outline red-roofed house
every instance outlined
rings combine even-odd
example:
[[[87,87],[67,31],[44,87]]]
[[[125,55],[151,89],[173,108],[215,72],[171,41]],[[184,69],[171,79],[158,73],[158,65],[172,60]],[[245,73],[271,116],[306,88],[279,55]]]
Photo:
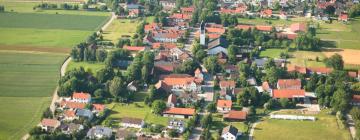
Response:
[[[237,29],[248,30],[254,28],[254,26],[250,25],[237,25],[236,27]]]
[[[144,31],[147,33],[150,31],[154,30],[158,30],[159,28],[158,24],[156,23],[151,23],[144,26]]]
[[[130,18],[134,18],[139,16],[140,12],[140,9],[130,9],[128,13],[128,17]]]
[[[80,93],[74,92],[72,98],[72,99],[74,102],[85,103],[90,103],[91,101],[91,95],[89,93],[85,93],[81,92]]]
[[[299,79],[279,79],[277,83],[277,89],[301,89],[301,80]]]
[[[304,23],[295,23],[290,25],[290,30],[295,33],[302,32],[306,32],[306,24]]]
[[[181,11],[183,14],[187,14],[190,15],[194,12],[195,8],[192,6],[188,7],[181,7]]]
[[[324,75],[330,74],[333,70],[334,69],[323,67],[310,67],[308,68],[307,68],[310,73],[311,74],[315,73],[319,74]]]
[[[198,92],[201,91],[201,84],[203,79],[196,78],[189,75],[185,75],[173,76],[178,74],[171,74],[173,75],[169,75],[163,78],[164,79],[159,81],[159,82],[161,81],[165,84],[171,88],[171,90],[176,90],[174,91],[182,90],[194,92]]]
[[[307,68],[299,66],[293,65],[288,65],[287,68],[287,72],[297,72],[303,74],[307,74]]]
[[[358,76],[357,72],[349,71],[348,74],[349,77],[353,78],[357,78],[357,74]]]
[[[338,19],[340,21],[347,22],[348,20],[348,14],[346,13],[340,13]]]
[[[291,100],[296,99],[301,99],[305,97],[305,90],[299,89],[274,89],[273,92],[273,97],[271,98],[281,99],[279,98],[284,98],[293,99]]]
[[[268,32],[272,31],[273,27],[271,26],[262,25],[259,25],[255,26],[256,29],[260,31],[267,32]]]
[[[296,39],[297,35],[296,33],[292,33],[280,32],[282,33],[278,33],[276,34],[278,38],[283,38],[292,40]]]
[[[41,124],[41,128],[46,131],[52,131],[59,127],[61,124],[61,122],[55,119],[48,119],[44,118],[46,119],[42,119]]]
[[[265,9],[267,10],[262,10],[260,13],[260,17],[262,18],[266,17],[264,18],[268,18],[272,17],[272,10],[270,9]]]
[[[123,47],[123,49],[128,50],[132,52],[138,52],[143,51],[147,48],[144,46],[127,46],[127,45]]]
[[[230,111],[232,107],[232,101],[230,100],[218,100],[217,103],[217,108],[218,112],[225,113]]]
[[[353,94],[352,99],[350,104],[357,106],[360,106],[360,95],[354,95]]]
[[[93,107],[93,111],[94,113],[98,113],[103,112],[106,108],[107,107],[103,104],[94,104],[92,105]]]
[[[76,102],[70,101],[66,101],[62,100],[60,103],[60,107],[64,109],[73,109],[71,110],[80,109],[84,109],[86,105],[86,103]]]
[[[225,90],[230,89],[230,90],[235,88],[236,84],[235,85],[235,81],[232,80],[226,81],[223,80],[219,82],[219,87],[220,85],[221,90]]]
[[[75,110],[65,110],[64,113],[64,119],[70,121],[71,121],[77,118]]]
[[[245,121],[247,118],[247,112],[243,111],[238,111],[232,110],[230,111],[229,112],[229,113],[223,115],[223,119],[227,121]]]
[[[168,108],[163,112],[163,116],[166,117],[181,118],[191,118],[195,112],[195,109],[189,108]]]
[[[168,49],[172,49],[177,47],[175,43],[165,43],[155,42],[157,43],[153,43],[152,46],[153,49],[163,49],[167,50]]]
[[[191,19],[191,15],[178,13],[176,13],[172,14],[169,18],[171,19],[175,22],[182,22],[187,21]]]

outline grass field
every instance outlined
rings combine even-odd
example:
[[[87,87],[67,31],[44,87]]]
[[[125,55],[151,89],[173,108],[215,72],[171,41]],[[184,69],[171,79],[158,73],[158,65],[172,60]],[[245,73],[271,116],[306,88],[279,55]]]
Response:
[[[51,95],[55,89],[56,84],[59,77],[59,69],[62,62],[65,57],[65,54],[41,53],[22,53],[6,51],[0,51],[0,97],[47,97]]]
[[[36,9],[38,10],[34,10],[33,7],[39,4],[40,4],[41,0],[38,0],[38,2],[34,1],[35,2],[15,2],[12,0],[0,0],[0,5],[4,5],[7,12],[26,13],[46,14],[61,14],[80,15],[101,16],[107,16],[111,15],[107,12],[88,11],[76,10],[42,10]],[[50,3],[60,3],[63,1],[59,0],[52,0],[55,1]],[[59,2],[54,2],[57,1]],[[48,1],[50,0],[46,0]]]
[[[355,18],[357,19],[351,20],[349,24],[345,24],[340,22],[335,21],[331,24],[324,23],[320,23],[320,29],[318,29],[317,34],[322,40],[331,41],[329,42],[334,42],[338,48],[349,49],[360,49],[360,48],[358,44],[360,44],[360,18]]]
[[[0,97],[0,139],[3,140],[9,139],[10,140],[21,139],[22,136],[28,132],[31,128],[39,123],[41,115],[43,110],[49,106],[50,102],[50,97]]]
[[[133,36],[131,35],[135,34],[137,25],[138,25],[141,20],[137,19],[116,19],[118,20],[113,20],[113,21],[104,32],[104,39],[112,41],[113,43],[117,43],[118,40],[123,36]],[[149,23],[153,22],[154,17],[148,17],[144,20]]]
[[[287,52],[286,51],[285,49],[267,49],[265,50],[260,52],[260,57],[264,57],[275,58],[280,58],[280,54],[283,52]]]
[[[0,23],[0,27],[7,28],[24,28],[47,29],[52,29],[75,30],[79,30],[92,31],[100,29],[100,28],[104,22],[105,23],[108,17],[104,16],[95,16],[75,15],[71,15],[49,14],[43,14],[23,13],[1,13],[0,15],[0,19],[7,19],[5,20],[1,20]]]
[[[293,23],[301,22],[305,22],[309,19],[307,19],[303,17],[298,17],[300,18],[292,18],[287,20],[279,19],[272,19],[256,18],[252,19],[244,18],[238,18],[238,22],[241,24],[248,24],[261,25],[265,25],[282,26],[288,26]]]
[[[144,119],[145,122],[148,123],[160,124],[165,126],[166,124],[167,126],[168,118],[155,115],[151,113],[151,108],[143,104],[145,103],[141,102],[135,102],[135,103],[128,104],[130,105],[124,104],[114,103],[107,105],[107,108],[109,108],[112,110],[110,115],[109,118],[116,119],[120,119],[124,117],[128,117]]]
[[[68,66],[66,71],[68,71],[76,68],[83,67],[86,71],[90,70],[93,74],[96,74],[97,71],[103,68],[105,68],[105,64],[103,63],[93,62],[95,63],[83,62],[77,62],[71,61]]]
[[[320,140],[350,140],[350,134],[347,129],[340,129],[338,128],[335,116],[327,115],[324,111],[317,115],[316,116],[318,120],[314,122],[312,121],[302,121],[280,120],[266,119],[262,122],[257,125],[255,129],[254,135],[254,139],[259,140],[275,139],[278,140],[303,140],[307,139]]]
[[[292,65],[294,65],[306,67],[324,67],[325,65],[322,61],[325,57],[325,56],[322,52],[304,51],[295,51],[290,53],[292,57],[289,60]],[[318,57],[320,61],[318,62],[316,61],[316,57]]]
[[[15,12],[0,13],[0,80],[0,140],[6,140],[21,139],[32,127],[39,123],[42,111],[49,106],[50,102],[59,78],[59,70],[61,65],[68,53],[71,47],[83,41],[105,23],[108,18],[109,13],[80,11],[48,10],[44,11],[36,11],[32,10],[33,5],[40,3],[20,2],[8,2],[0,1],[0,5],[5,5],[6,11],[13,11]]]

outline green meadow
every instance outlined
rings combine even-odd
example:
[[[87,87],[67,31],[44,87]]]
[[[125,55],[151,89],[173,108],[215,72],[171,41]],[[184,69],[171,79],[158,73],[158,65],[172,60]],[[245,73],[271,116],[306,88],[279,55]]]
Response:
[[[109,18],[110,13],[100,12],[53,10],[33,10],[33,6],[40,3],[26,2],[18,2],[0,1],[0,5],[5,5],[6,13],[0,13],[0,82],[0,140],[6,140],[21,139],[29,130],[40,122],[41,115],[44,109],[48,107],[58,82],[61,64],[68,55],[70,48],[83,41],[91,34],[98,30]]]

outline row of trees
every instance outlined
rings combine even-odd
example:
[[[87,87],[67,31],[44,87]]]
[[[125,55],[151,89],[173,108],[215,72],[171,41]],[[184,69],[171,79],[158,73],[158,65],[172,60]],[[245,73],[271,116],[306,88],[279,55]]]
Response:
[[[318,38],[314,35],[310,33],[305,33],[307,34],[299,34],[297,38],[295,40],[295,44],[297,49],[300,50],[319,50],[321,46],[320,45],[320,39]]]
[[[41,4],[34,6],[33,9],[39,9],[37,8],[41,9],[54,10],[79,10],[79,5],[77,4],[71,4],[63,3],[58,5],[58,4],[45,3],[41,3]],[[86,8],[82,7],[84,8],[82,9],[88,9]]]

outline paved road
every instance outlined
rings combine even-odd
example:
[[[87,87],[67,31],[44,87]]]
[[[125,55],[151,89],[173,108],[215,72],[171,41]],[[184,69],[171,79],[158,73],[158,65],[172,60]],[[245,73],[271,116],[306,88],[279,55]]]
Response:
[[[347,121],[347,125],[348,123],[350,133],[353,139],[357,138],[356,137],[356,132],[355,123],[351,115],[349,114],[346,115]]]
[[[195,127],[197,128],[194,128],[189,138],[189,140],[199,140],[202,132],[204,130],[200,127]]]

